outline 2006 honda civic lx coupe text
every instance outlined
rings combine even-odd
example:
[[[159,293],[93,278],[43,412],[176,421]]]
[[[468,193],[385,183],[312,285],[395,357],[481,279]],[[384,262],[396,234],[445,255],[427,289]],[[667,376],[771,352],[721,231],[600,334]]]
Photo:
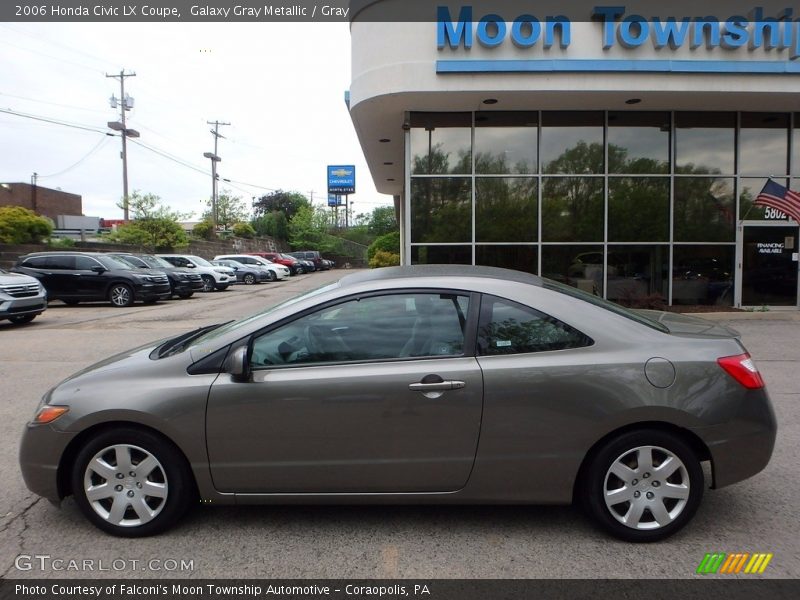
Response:
[[[523,273],[492,268],[437,266],[387,268],[360,272],[242,320],[207,327],[107,359],[65,380],[46,394],[22,437],[21,467],[29,489],[56,502],[71,493],[89,520],[108,533],[124,536],[150,535],[169,527],[198,499],[207,504],[307,503],[581,503],[598,524],[617,537],[636,542],[656,541],[675,533],[693,517],[706,485],[702,462],[710,461],[711,487],[724,487],[754,475],[768,464],[775,440],[777,422],[761,377],[735,331],[709,321],[661,312],[629,311],[568,286]]]

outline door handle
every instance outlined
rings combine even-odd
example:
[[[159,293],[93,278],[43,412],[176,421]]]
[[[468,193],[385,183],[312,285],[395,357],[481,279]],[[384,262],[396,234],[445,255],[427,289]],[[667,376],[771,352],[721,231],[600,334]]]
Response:
[[[466,384],[462,381],[456,381],[453,380],[449,381],[445,381],[429,383],[413,383],[408,386],[411,391],[427,392],[434,391],[444,391],[464,388]]]

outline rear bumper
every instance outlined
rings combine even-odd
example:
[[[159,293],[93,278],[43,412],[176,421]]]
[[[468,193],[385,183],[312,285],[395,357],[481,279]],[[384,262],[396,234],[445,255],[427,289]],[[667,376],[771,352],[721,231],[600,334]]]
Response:
[[[765,389],[748,391],[742,401],[737,416],[724,424],[692,429],[704,442],[710,450],[713,474],[713,488],[719,488],[733,484],[753,476],[763,470],[768,464],[772,454],[777,434],[777,425],[774,411]]]

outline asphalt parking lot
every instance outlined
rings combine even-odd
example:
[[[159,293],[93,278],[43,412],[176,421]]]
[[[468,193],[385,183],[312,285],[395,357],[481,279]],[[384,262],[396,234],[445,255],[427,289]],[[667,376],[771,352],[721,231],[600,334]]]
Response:
[[[774,556],[763,577],[800,578],[800,538],[797,534],[797,500],[800,490],[796,457],[800,454],[800,378],[800,314],[792,313],[744,314],[723,320],[740,331],[767,382],[779,421],[778,440],[771,464],[756,477],[725,489],[707,491],[694,521],[674,537],[654,545],[633,545],[619,542],[594,529],[578,511],[570,507],[491,506],[487,507],[198,507],[175,528],[156,538],[123,540],[103,534],[84,519],[70,498],[59,509],[27,492],[19,472],[17,454],[20,436],[41,395],[66,376],[111,354],[153,340],[244,315],[340,277],[344,270],[294,277],[287,282],[256,286],[236,286],[227,291],[196,295],[193,299],[118,309],[100,303],[67,307],[55,301],[46,313],[27,326],[15,327],[0,321],[0,505],[0,578],[168,577],[225,578],[691,578],[706,552],[772,552]]]

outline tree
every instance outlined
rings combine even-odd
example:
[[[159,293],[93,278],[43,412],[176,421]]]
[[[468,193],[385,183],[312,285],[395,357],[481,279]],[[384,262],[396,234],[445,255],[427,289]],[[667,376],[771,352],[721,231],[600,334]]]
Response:
[[[38,215],[32,211],[18,206],[0,207],[0,243],[15,244],[38,242],[50,236],[53,226],[49,219]]]
[[[394,207],[389,206],[374,208],[368,220],[367,226],[370,234],[376,237],[398,230],[398,225]]]
[[[284,213],[279,211],[273,211],[255,219],[251,223],[257,235],[264,236],[269,236],[281,240],[288,240],[288,222]]]
[[[128,206],[134,220],[122,226],[107,236],[109,240],[129,244],[143,246],[162,251],[182,247],[188,245],[188,238],[178,221],[188,218],[190,214],[173,211],[162,204],[159,196],[149,193],[143,194],[138,190],[129,195]],[[118,203],[118,207],[122,208],[122,203]]]
[[[210,241],[217,238],[213,223],[210,219],[207,218],[193,226],[192,235],[197,238]]]
[[[217,225],[223,230],[228,230],[233,224],[249,220],[249,211],[245,202],[239,196],[233,196],[226,190],[218,195],[216,207],[217,209]],[[203,218],[213,222],[213,218],[212,211],[213,207],[211,198],[205,202],[209,209],[203,213]]]
[[[243,222],[239,222],[234,224],[233,228],[233,232],[235,236],[248,239],[255,237],[256,233],[255,229],[248,223]]]
[[[264,216],[272,212],[282,212],[288,221],[292,220],[300,208],[310,206],[309,202],[305,196],[298,192],[288,192],[281,190],[276,191],[265,195],[259,198],[254,202],[253,211],[256,218]]]
[[[368,259],[372,260],[377,253],[382,252],[389,254],[400,254],[400,235],[399,231],[395,231],[376,238],[374,242],[369,247],[367,251]]]

